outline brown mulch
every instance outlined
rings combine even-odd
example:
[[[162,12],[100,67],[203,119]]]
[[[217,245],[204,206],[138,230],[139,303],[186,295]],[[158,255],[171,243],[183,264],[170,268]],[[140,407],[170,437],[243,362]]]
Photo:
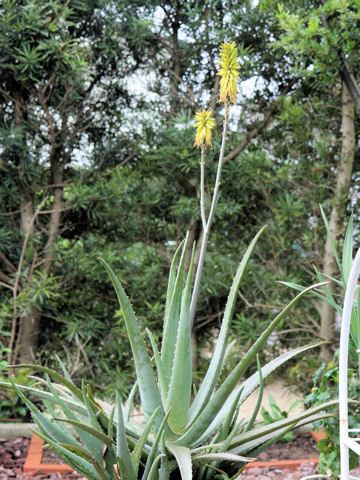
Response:
[[[63,479],[70,480],[86,480],[84,477],[74,472],[70,472],[66,474],[23,473],[22,468],[25,461],[30,439],[23,437],[19,437],[8,440],[0,439],[0,480],[16,479],[21,480],[59,480]]]

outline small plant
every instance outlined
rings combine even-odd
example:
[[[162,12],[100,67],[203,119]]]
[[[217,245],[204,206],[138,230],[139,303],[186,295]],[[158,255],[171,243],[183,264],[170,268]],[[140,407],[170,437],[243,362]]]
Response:
[[[319,441],[318,446],[320,452],[319,463],[319,472],[325,475],[330,473],[332,478],[337,478],[340,474],[340,453],[339,430],[339,422],[338,417],[332,417],[314,422],[314,427],[325,431],[325,438]],[[309,407],[323,404],[331,399],[338,398],[338,365],[323,363],[314,376],[314,385],[311,392],[305,399],[305,405]],[[348,398],[351,400],[358,400],[360,396],[360,382],[357,371],[349,368]],[[359,402],[356,402],[349,411],[349,428],[352,429],[360,428],[359,416],[360,412]],[[358,455],[349,449],[350,464],[350,468],[356,468],[358,465]]]
[[[339,254],[323,209],[320,207],[322,216],[340,275],[340,279],[335,279],[331,277],[325,277],[315,268],[315,272],[319,281],[328,280],[336,283],[339,292],[335,294],[325,285],[318,289],[314,289],[311,294],[330,304],[341,317],[342,313],[342,296],[347,284],[353,260],[353,215],[351,215],[346,232],[341,254]],[[358,285],[356,291],[351,320],[349,352],[349,364],[352,368],[348,369],[348,397],[353,406],[349,411],[349,428],[360,428],[357,418],[359,413],[359,406],[353,400],[358,400],[360,391],[360,382],[359,378],[360,368],[360,289]],[[324,474],[330,473],[332,477],[337,478],[340,472],[339,420],[334,418],[327,418],[315,425],[325,431],[326,437],[320,441],[318,446],[320,451],[319,471]],[[338,364],[322,364],[314,375],[312,389],[305,401],[307,406],[316,406],[331,399],[338,398]],[[350,449],[350,467],[355,467],[357,457]],[[302,292],[305,287],[295,284],[282,282]]]
[[[294,410],[295,407],[301,403],[300,400],[297,400],[292,403],[288,410],[281,410],[276,403],[276,401],[270,393],[269,398],[270,411],[266,410],[263,406],[261,409],[261,414],[264,420],[263,425],[269,425],[278,421],[289,418],[289,414]],[[288,442],[292,441],[295,437],[294,433],[291,431],[284,435],[281,439],[282,442]]]
[[[206,216],[204,197],[204,182],[206,151],[210,147],[214,122],[210,111],[204,110],[196,114],[196,144],[201,150],[200,175],[200,206],[204,233],[193,286],[194,246],[188,271],[185,270],[186,249],[191,247],[187,236],[177,249],[171,265],[166,296],[163,332],[161,345],[157,344],[151,332],[147,330],[148,343],[144,338],[132,306],[115,273],[105,261],[101,260],[112,282],[119,301],[133,355],[137,379],[126,401],[118,395],[114,405],[97,400],[84,381],[80,389],[72,381],[64,365],[60,362],[63,375],[44,367],[35,367],[45,374],[44,389],[13,384],[18,394],[27,405],[39,427],[39,435],[71,466],[89,479],[141,480],[187,480],[238,479],[245,464],[269,445],[295,427],[311,422],[328,414],[317,414],[325,407],[319,406],[289,418],[284,418],[258,428],[253,427],[260,403],[249,421],[241,417],[241,404],[259,385],[262,392],[264,378],[289,359],[322,343],[300,347],[285,353],[262,367],[257,359],[258,371],[246,379],[246,372],[265,345],[270,335],[284,319],[292,307],[308,292],[320,284],[304,289],[281,310],[224,380],[219,381],[228,354],[233,345],[228,345],[229,334],[239,287],[243,279],[251,255],[265,227],[260,230],[247,249],[234,277],[223,316],[217,342],[205,375],[197,390],[193,386],[191,340],[191,327],[194,318],[209,232],[218,198],[228,125],[230,104],[236,100],[238,71],[237,51],[234,43],[224,43],[220,51],[220,101],[224,102],[223,132],[216,179],[209,212]],[[131,416],[132,406],[138,390],[145,424],[138,424]],[[24,394],[32,392],[43,399],[48,414],[42,413]],[[22,367],[34,368],[31,364]]]

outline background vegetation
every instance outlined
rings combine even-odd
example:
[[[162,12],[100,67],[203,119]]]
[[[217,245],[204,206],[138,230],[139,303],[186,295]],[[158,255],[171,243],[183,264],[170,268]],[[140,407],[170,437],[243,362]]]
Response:
[[[337,274],[318,204],[323,206],[339,249],[351,209],[357,224],[359,161],[355,135],[360,94],[353,72],[359,60],[359,2],[341,0],[280,2],[271,0],[234,2],[98,0],[0,1],[0,173],[0,327],[3,356],[9,363],[34,361],[53,366],[56,354],[65,360],[75,381],[84,375],[106,395],[129,388],[133,374],[133,364],[122,318],[111,286],[97,258],[102,255],[121,279],[142,323],[160,336],[168,269],[172,254],[188,229],[192,240],[199,240],[201,225],[198,197],[199,156],[193,147],[193,116],[196,110],[208,106],[219,116],[217,50],[222,41],[236,41],[241,56],[241,90],[230,127],[220,198],[211,235],[193,338],[200,351],[215,337],[234,271],[251,238],[264,223],[270,225],[257,248],[244,289],[249,296],[239,295],[233,331],[237,342],[233,362],[294,293],[277,280],[309,285],[315,279],[314,266],[334,278]],[[304,339],[329,339],[331,343],[321,353],[328,361],[336,350],[335,312],[328,304],[315,301],[299,304],[268,345],[279,350],[304,343]],[[216,165],[208,154],[206,190],[212,189]],[[221,132],[216,133],[213,151],[215,159]],[[197,365],[200,370],[207,356],[199,355]],[[336,284],[331,282],[332,292],[336,295]]]

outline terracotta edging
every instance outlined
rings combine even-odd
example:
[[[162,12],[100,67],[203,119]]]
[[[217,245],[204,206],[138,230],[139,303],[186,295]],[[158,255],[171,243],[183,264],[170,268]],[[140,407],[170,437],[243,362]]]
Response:
[[[23,468],[23,472],[26,473],[34,472],[41,473],[65,473],[72,472],[73,468],[65,464],[42,464],[43,448],[44,441],[37,435],[33,433],[30,443],[27,456]]]
[[[73,471],[72,467],[65,464],[43,464],[42,461],[44,441],[37,435],[33,433],[30,443],[26,459],[23,468],[24,473],[36,472],[39,473],[67,473]],[[246,469],[271,467],[287,469],[296,469],[303,463],[309,463],[318,464],[319,458],[312,458],[310,459],[282,460],[258,461],[251,462],[246,465]],[[324,432],[311,432],[313,438],[317,441],[322,438],[324,438]]]

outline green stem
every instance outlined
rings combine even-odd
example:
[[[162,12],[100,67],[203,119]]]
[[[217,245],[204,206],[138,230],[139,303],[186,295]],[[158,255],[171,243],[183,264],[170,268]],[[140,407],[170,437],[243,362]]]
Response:
[[[203,228],[203,234],[196,274],[190,309],[190,314],[191,328],[193,327],[195,314],[199,293],[200,284],[204,263],[209,234],[213,219],[216,206],[218,202],[221,174],[224,158],[226,139],[229,117],[229,109],[230,105],[228,102],[225,106],[224,122],[223,125],[222,142],[219,157],[217,172],[210,210],[207,221]],[[201,189],[203,190],[203,184]],[[201,197],[203,194],[202,190]]]

